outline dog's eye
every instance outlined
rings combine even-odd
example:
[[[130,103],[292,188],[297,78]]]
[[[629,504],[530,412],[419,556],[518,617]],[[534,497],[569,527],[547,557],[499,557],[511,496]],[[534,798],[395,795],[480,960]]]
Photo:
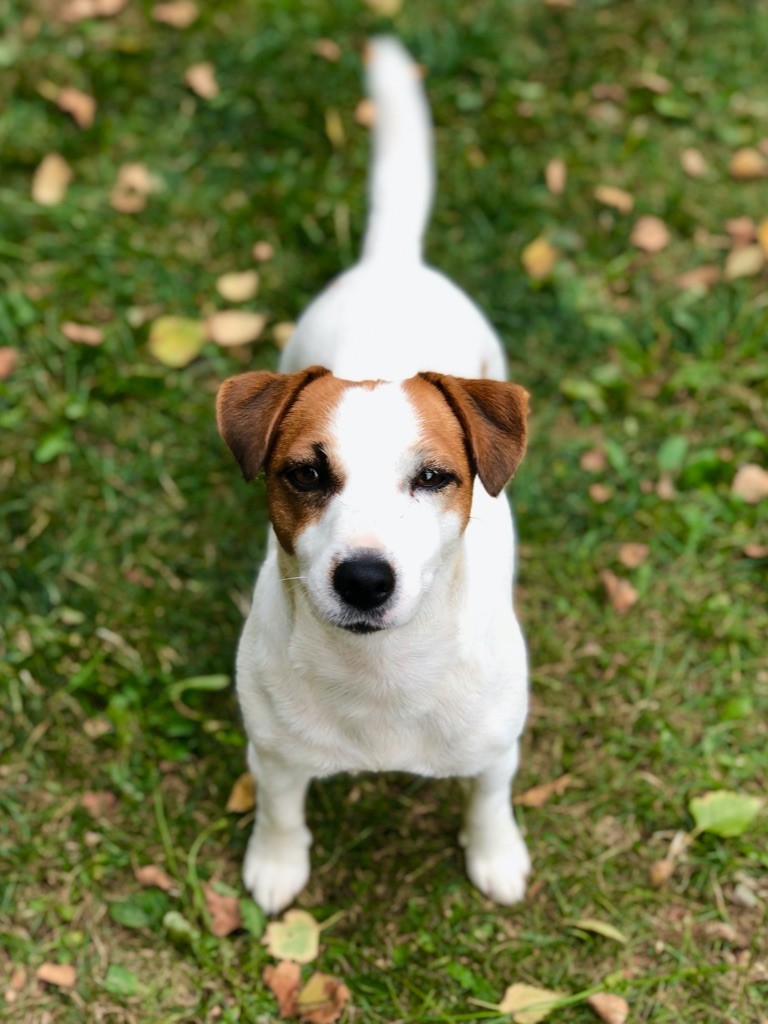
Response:
[[[452,473],[435,469],[425,468],[412,480],[412,486],[415,489],[428,490],[440,490],[456,479]]]
[[[321,469],[314,465],[308,463],[298,465],[285,470],[284,475],[290,484],[296,489],[303,492],[322,490],[327,486],[327,476]]]

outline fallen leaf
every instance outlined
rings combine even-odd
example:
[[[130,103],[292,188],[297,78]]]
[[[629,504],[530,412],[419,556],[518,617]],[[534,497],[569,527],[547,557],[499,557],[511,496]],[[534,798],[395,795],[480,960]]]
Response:
[[[664,95],[671,91],[672,87],[672,83],[666,78],[658,73],[647,71],[642,71],[637,73],[633,77],[633,83],[636,87],[645,89],[659,95]]]
[[[762,798],[742,793],[723,790],[709,792],[700,797],[691,799],[689,809],[699,832],[706,832],[725,838],[740,836],[757,816],[763,805]]]
[[[59,988],[72,988],[76,985],[77,975],[76,970],[74,966],[70,964],[57,964],[49,962],[45,962],[37,968],[35,974],[36,978],[41,981]]]
[[[670,233],[664,222],[658,217],[651,215],[641,217],[636,221],[630,234],[630,242],[638,248],[648,253],[656,254],[667,247],[670,241]]]
[[[728,170],[732,178],[742,181],[746,181],[764,177],[768,174],[768,160],[759,150],[751,147],[745,147],[735,151],[729,161]]]
[[[735,246],[740,246],[747,245],[754,241],[756,237],[756,225],[754,220],[748,216],[741,216],[739,217],[727,219],[724,226],[727,233]]]
[[[13,372],[17,363],[17,350],[12,347],[4,346],[0,348],[0,380],[6,380]]]
[[[255,784],[254,779],[250,772],[245,772],[235,781],[226,804],[226,811],[230,813],[244,813],[253,809],[255,805]]]
[[[325,128],[327,136],[332,145],[336,148],[342,147],[345,141],[345,135],[343,123],[341,116],[338,110],[334,108],[329,108],[325,113]]]
[[[219,94],[220,88],[215,76],[215,68],[211,62],[200,62],[188,67],[184,74],[184,82],[195,94],[204,99],[209,100],[214,98]]]
[[[542,806],[553,796],[561,796],[573,780],[573,775],[565,774],[555,780],[540,784],[515,797],[514,805],[537,808]]]
[[[628,568],[633,569],[638,567],[645,562],[648,557],[650,551],[649,546],[643,543],[635,542],[630,542],[621,545],[618,552],[619,561]]]
[[[96,101],[93,97],[74,87],[63,87],[56,96],[56,103],[63,112],[70,114],[77,125],[83,129],[89,129],[93,124],[97,106]]]
[[[706,161],[700,150],[693,148],[686,148],[681,152],[680,161],[683,171],[690,177],[699,178],[705,175],[709,169]]]
[[[27,969],[23,966],[18,966],[13,969],[9,981],[9,988],[17,993],[23,989],[27,981]]]
[[[206,906],[211,918],[210,928],[213,935],[217,937],[227,936],[241,927],[241,917],[238,897],[217,892],[209,883],[204,883],[203,890]]]
[[[351,995],[350,991],[346,985],[329,975],[315,972],[300,991],[297,998],[298,1013],[302,1021],[311,1024],[334,1024],[338,1019]]]
[[[608,100],[620,104],[625,102],[627,98],[627,93],[625,88],[618,83],[600,82],[592,86],[591,93],[595,99],[601,101]]]
[[[236,303],[246,301],[254,297],[257,292],[259,284],[259,273],[253,269],[239,272],[231,272],[221,275],[216,282],[216,288],[221,297],[228,302]]]
[[[281,350],[285,347],[295,332],[296,324],[290,321],[284,321],[275,324],[272,329],[272,334],[275,345]]]
[[[171,2],[157,3],[152,8],[152,18],[156,21],[174,28],[184,29],[190,26],[198,17],[198,7],[192,0],[171,0]]]
[[[100,716],[95,716],[87,718],[83,721],[83,730],[90,739],[96,739],[108,733],[112,730],[112,725],[108,720]]]
[[[175,888],[175,883],[168,873],[162,868],[154,864],[149,864],[137,868],[135,871],[136,880],[142,885],[148,887],[155,887],[167,892]]]
[[[174,368],[181,368],[190,364],[199,354],[206,340],[205,326],[202,322],[191,318],[172,316],[161,316],[151,324],[148,341],[148,350],[161,364]]]
[[[629,1015],[629,1005],[623,997],[608,993],[596,993],[586,999],[588,1004],[605,1024],[625,1024]]]
[[[706,289],[718,283],[721,277],[721,270],[716,264],[702,264],[698,266],[680,274],[675,280],[675,284],[679,289],[684,290],[695,288],[701,288]]]
[[[504,997],[498,1007],[500,1013],[511,1014],[512,1020],[518,1024],[538,1024],[547,1017],[554,1007],[554,1004],[565,997],[563,993],[521,983],[517,983],[507,988]]]
[[[607,595],[614,610],[620,615],[624,614],[638,601],[638,592],[628,581],[621,578],[608,569],[604,569],[599,573]]]
[[[626,936],[614,926],[609,923],[597,919],[589,918],[582,918],[578,919],[568,919],[563,922],[567,926],[582,931],[593,933],[620,943],[625,945],[628,941]]]
[[[103,331],[99,328],[92,325],[84,324],[72,321],[65,321],[60,326],[61,333],[71,342],[91,346],[97,346],[103,343],[104,337]]]
[[[675,868],[675,862],[667,857],[651,864],[649,870],[649,878],[651,885],[657,888],[663,887],[671,877]]]
[[[365,0],[366,5],[377,14],[383,17],[387,17],[391,18],[398,14],[402,8],[403,0]]]
[[[753,890],[742,882],[739,882],[734,888],[729,898],[731,903],[744,908],[752,910],[757,908],[760,902]]]
[[[766,254],[761,245],[753,244],[734,249],[727,255],[724,271],[724,276],[727,281],[756,276],[764,267],[766,260]]]
[[[308,963],[315,959],[319,950],[320,925],[307,911],[294,909],[286,912],[281,920],[268,923],[262,941],[270,955],[281,960],[288,959],[300,964]]]
[[[765,218],[760,224],[757,229],[757,239],[758,243],[761,247],[766,255],[768,255],[768,218]]]
[[[49,153],[43,159],[35,171],[32,179],[31,194],[34,201],[43,206],[55,206],[62,202],[72,177],[72,171],[66,160],[59,153]]]
[[[588,488],[588,493],[591,500],[598,504],[604,504],[611,500],[613,493],[613,489],[606,485],[598,483],[593,483]]]
[[[760,559],[768,557],[768,544],[746,544],[743,548],[743,552],[746,557],[753,559]]]
[[[546,6],[556,9],[564,10],[572,8],[575,4],[575,0],[543,0]]]
[[[768,496],[768,471],[756,464],[749,463],[739,467],[731,486],[731,493],[741,498],[748,504],[756,504]]]
[[[102,817],[114,810],[118,802],[117,796],[110,791],[85,791],[81,798],[81,806],[93,817]]]
[[[276,965],[267,965],[264,969],[262,976],[265,985],[277,998],[279,1014],[283,1017],[295,1016],[298,1012],[297,998],[301,982],[300,965],[292,961],[283,961]]]
[[[376,109],[373,101],[367,98],[363,98],[357,105],[354,112],[354,118],[357,123],[363,127],[371,128],[375,122]]]
[[[145,208],[148,195],[155,191],[155,184],[146,165],[140,162],[131,162],[120,167],[118,171],[116,181],[110,196],[110,205],[119,212],[126,213],[137,213]]]
[[[590,473],[598,473],[605,469],[607,462],[605,452],[601,449],[597,448],[583,452],[580,457],[579,462],[582,469]]]
[[[672,473],[669,471],[663,471],[660,475],[655,488],[656,493],[658,497],[665,501],[672,501],[676,496],[676,490]]]
[[[331,62],[336,62],[341,58],[342,52],[340,46],[334,40],[327,38],[320,38],[314,44],[313,49],[314,53]]]
[[[539,237],[526,245],[521,254],[521,261],[528,275],[535,280],[542,280],[550,275],[558,258],[558,251],[550,242],[543,237]]]
[[[567,168],[565,162],[560,158],[553,158],[547,164],[545,170],[545,179],[547,188],[550,193],[554,195],[560,195],[564,192],[567,181]]]
[[[634,206],[634,198],[630,193],[618,187],[607,185],[598,185],[593,192],[595,199],[602,204],[618,210],[620,212],[626,214],[630,213]]]
[[[105,18],[114,16],[126,7],[130,0],[70,0],[59,7],[58,16],[65,22],[73,23],[92,18]]]
[[[253,258],[258,262],[267,262],[273,259],[275,254],[274,246],[270,243],[264,240],[260,240],[255,243],[252,249]]]
[[[215,313],[208,317],[205,324],[208,337],[217,344],[224,347],[240,346],[257,340],[266,325],[266,316],[262,314],[235,310],[223,310]]]

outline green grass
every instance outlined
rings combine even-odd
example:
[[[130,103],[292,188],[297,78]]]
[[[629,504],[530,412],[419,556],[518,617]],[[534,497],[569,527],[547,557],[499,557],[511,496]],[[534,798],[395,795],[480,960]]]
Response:
[[[739,463],[768,463],[768,277],[719,284],[705,294],[676,291],[673,277],[700,262],[723,263],[723,222],[737,215],[768,217],[768,182],[733,183],[726,172],[731,151],[765,137],[766,4],[583,1],[562,12],[536,0],[410,1],[394,25],[429,71],[441,178],[429,257],[476,296],[508,343],[513,376],[533,393],[532,447],[512,490],[522,543],[518,605],[532,650],[534,696],[519,789],[572,772],[574,785],[542,808],[520,810],[535,865],[533,898],[514,910],[496,909],[468,886],[456,844],[461,802],[455,784],[392,776],[327,780],[309,794],[315,873],[300,903],[321,919],[343,914],[323,936],[319,969],[342,976],[353,992],[349,1021],[451,1022],[495,1018],[471,1000],[497,1003],[507,985],[522,980],[573,994],[601,987],[626,995],[635,1022],[758,1022],[768,1001],[768,826],[765,815],[739,839],[697,838],[665,889],[651,888],[647,873],[678,829],[692,829],[688,799],[713,788],[765,793],[768,707],[766,561],[743,556],[745,543],[768,543],[767,504],[748,506],[729,493]],[[203,914],[200,881],[213,878],[236,888],[249,822],[223,812],[228,792],[243,766],[243,736],[229,692],[173,691],[186,678],[228,672],[266,530],[262,486],[245,487],[215,429],[211,403],[219,380],[243,367],[275,365],[272,345],[237,354],[208,346],[188,369],[168,371],[146,353],[147,321],[162,313],[197,316],[215,307],[217,275],[250,266],[252,243],[265,238],[276,246],[253,304],[274,322],[293,319],[328,278],[353,260],[363,223],[367,136],[352,116],[360,91],[359,45],[383,23],[355,0],[215,3],[185,32],[156,25],[136,0],[118,18],[66,26],[10,0],[0,4],[0,217],[0,341],[19,350],[19,367],[0,387],[1,614],[0,993],[15,966],[26,965],[31,979],[2,1013],[11,1021],[271,1021],[277,1012],[259,977],[268,957],[252,931],[214,939]],[[119,164],[141,159],[163,186],[137,216],[115,213],[107,200]],[[64,203],[46,210],[30,200],[32,170],[49,150],[61,151],[76,172]],[[81,86],[100,102],[94,128],[82,132],[39,93],[42,81]],[[552,280],[535,286],[520,268],[521,249],[543,232],[561,251]],[[627,243],[636,213],[662,215],[673,235],[665,252],[647,257]],[[633,581],[640,599],[624,618],[607,605],[598,573],[606,567]],[[183,70],[200,59],[214,61],[222,93],[207,103],[183,88]],[[79,977],[73,994],[45,988],[32,977],[41,961],[73,962]],[[628,188],[637,204],[629,218],[600,209],[591,192],[600,182]],[[58,328],[65,319],[103,324],[106,340],[98,349],[68,343]],[[589,915],[615,924],[629,943],[577,935],[564,921]],[[162,863],[178,883],[171,895],[138,887],[134,867]],[[542,170],[554,155],[567,161],[570,181],[562,198],[547,193]],[[161,921],[167,909],[179,909],[201,934],[175,945]],[[632,540],[650,545],[649,560],[634,571],[617,564],[618,544]],[[680,150],[698,146],[711,170],[695,182],[679,169]],[[95,820],[81,804],[85,790],[112,791],[116,806]],[[673,84],[663,97],[635,85],[637,71],[658,71]],[[602,474],[583,472],[578,456],[597,444],[609,457]],[[338,64],[313,55],[314,41],[328,35],[342,47]],[[345,138],[332,145],[324,128],[328,109],[339,112]],[[567,1023],[596,1019],[582,1002],[552,1015]],[[624,86],[625,101],[595,100],[597,83]],[[654,491],[665,468],[676,486],[671,501]],[[593,481],[613,488],[605,505],[588,498]],[[758,892],[753,909],[737,902],[744,881]],[[711,922],[731,922],[737,934],[719,938]]]

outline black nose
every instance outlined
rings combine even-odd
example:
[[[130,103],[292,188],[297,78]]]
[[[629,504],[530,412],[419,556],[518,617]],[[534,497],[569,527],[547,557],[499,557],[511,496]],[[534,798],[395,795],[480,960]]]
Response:
[[[345,560],[338,565],[333,574],[333,586],[345,603],[362,611],[369,611],[382,605],[390,596],[394,590],[395,580],[394,573],[388,562],[378,557],[365,556]]]

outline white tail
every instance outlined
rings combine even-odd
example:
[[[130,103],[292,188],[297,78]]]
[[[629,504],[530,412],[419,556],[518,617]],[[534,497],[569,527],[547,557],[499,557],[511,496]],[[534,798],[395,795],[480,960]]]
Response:
[[[421,259],[422,241],[430,212],[434,187],[434,169],[431,119],[418,68],[402,45],[393,37],[378,37],[370,42],[368,64],[368,91],[374,105],[373,155],[369,189],[370,210],[363,246],[364,259]]]

